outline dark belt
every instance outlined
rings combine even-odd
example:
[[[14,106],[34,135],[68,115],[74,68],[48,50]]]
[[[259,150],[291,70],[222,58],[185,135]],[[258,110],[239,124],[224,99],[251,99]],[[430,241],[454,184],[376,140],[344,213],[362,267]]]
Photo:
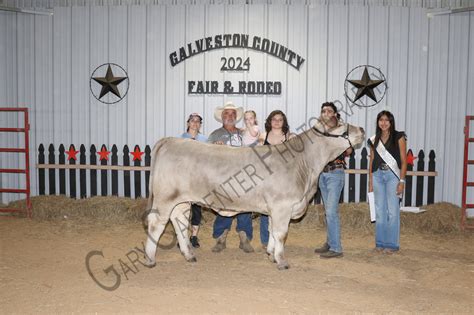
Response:
[[[379,167],[380,170],[388,170],[390,169],[389,165],[385,163],[381,163]]]
[[[336,169],[344,169],[344,164],[340,164],[333,163],[329,164],[324,167],[323,172],[328,172],[332,171]]]

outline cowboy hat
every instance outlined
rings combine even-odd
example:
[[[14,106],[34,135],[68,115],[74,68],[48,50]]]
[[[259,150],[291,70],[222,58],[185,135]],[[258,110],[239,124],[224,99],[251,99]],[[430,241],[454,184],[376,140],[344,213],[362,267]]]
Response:
[[[229,101],[223,106],[219,107],[216,108],[214,114],[215,119],[219,122],[222,123],[222,113],[223,111],[228,109],[235,110],[236,112],[236,123],[241,120],[241,119],[243,115],[243,108],[241,107],[236,107],[233,103]]]

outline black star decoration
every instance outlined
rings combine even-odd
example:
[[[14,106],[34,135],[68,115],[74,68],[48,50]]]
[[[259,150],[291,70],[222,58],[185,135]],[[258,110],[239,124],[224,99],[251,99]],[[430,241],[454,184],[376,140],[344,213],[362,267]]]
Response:
[[[377,102],[377,100],[373,90],[375,88],[379,85],[385,81],[383,80],[372,80],[369,75],[367,67],[365,67],[361,80],[346,80],[349,82],[358,89],[356,95],[355,99],[352,101],[355,102],[365,95],[369,97],[374,101]]]
[[[104,77],[93,77],[93,80],[99,83],[102,87],[99,98],[100,99],[108,93],[111,92],[118,97],[121,98],[120,93],[117,87],[120,83],[126,79],[128,78],[126,77],[114,77],[110,64],[109,64],[107,69],[106,76]]]

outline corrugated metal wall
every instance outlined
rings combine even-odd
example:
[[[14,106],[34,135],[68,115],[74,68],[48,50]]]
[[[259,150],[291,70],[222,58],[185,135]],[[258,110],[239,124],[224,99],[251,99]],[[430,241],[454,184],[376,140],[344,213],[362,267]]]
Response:
[[[427,19],[425,7],[428,2],[418,2],[418,7],[388,5],[364,5],[367,1],[348,2],[336,1],[329,4],[299,5],[174,5],[56,6],[52,17],[0,12],[0,106],[28,106],[31,112],[31,162],[36,164],[36,147],[41,143],[87,145],[151,145],[161,137],[181,134],[185,127],[185,116],[191,112],[202,112],[205,120],[203,131],[207,134],[219,126],[213,117],[213,109],[229,99],[257,112],[260,123],[272,109],[282,109],[287,113],[291,127],[296,128],[319,112],[319,105],[326,100],[343,100],[343,84],[346,74],[355,66],[368,63],[380,67],[387,78],[389,87],[386,98],[378,105],[369,109],[351,108],[345,118],[348,122],[365,127],[369,135],[374,133],[376,114],[386,107],[395,114],[398,130],[406,130],[410,147],[417,154],[419,150],[435,150],[437,155],[436,201],[448,201],[459,205],[461,198],[463,131],[464,115],[474,113],[474,13],[464,13]],[[198,55],[174,67],[169,65],[168,54],[195,39],[218,34],[236,32],[267,37],[295,51],[307,59],[299,72],[267,54],[239,49],[216,50]],[[240,79],[283,81],[282,96],[188,96],[186,89],[186,80],[236,80]],[[106,105],[97,101],[89,92],[89,78],[94,68],[106,62],[115,62],[127,70],[130,78],[130,91],[125,99],[113,105]],[[251,57],[251,71],[242,73],[219,72],[221,56]],[[19,184],[15,176],[2,175],[0,185],[13,187]],[[24,163],[2,154],[0,165],[11,167]],[[0,114],[0,125],[16,125],[19,118]],[[0,145],[18,145],[18,136],[0,137]],[[36,170],[32,170],[32,190],[37,193]],[[20,196],[2,195],[3,203]],[[442,5],[448,2],[433,1],[429,3]],[[25,2],[15,4],[28,6]]]

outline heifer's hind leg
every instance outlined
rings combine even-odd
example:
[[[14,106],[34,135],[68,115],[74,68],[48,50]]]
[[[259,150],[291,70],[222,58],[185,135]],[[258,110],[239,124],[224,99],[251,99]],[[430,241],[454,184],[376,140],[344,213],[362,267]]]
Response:
[[[156,262],[155,258],[158,242],[165,228],[170,216],[170,211],[168,210],[163,211],[158,209],[155,204],[155,206],[150,212],[147,217],[147,223],[148,227],[147,232],[147,239],[145,249],[145,255],[146,253],[145,261],[145,265],[151,268],[155,266]],[[161,209],[167,209],[165,208],[160,208]]]
[[[179,243],[179,247],[186,260],[189,262],[197,262],[188,237],[189,220],[190,212],[190,203],[182,203],[175,206],[171,214],[171,221],[174,227],[177,237]]]

